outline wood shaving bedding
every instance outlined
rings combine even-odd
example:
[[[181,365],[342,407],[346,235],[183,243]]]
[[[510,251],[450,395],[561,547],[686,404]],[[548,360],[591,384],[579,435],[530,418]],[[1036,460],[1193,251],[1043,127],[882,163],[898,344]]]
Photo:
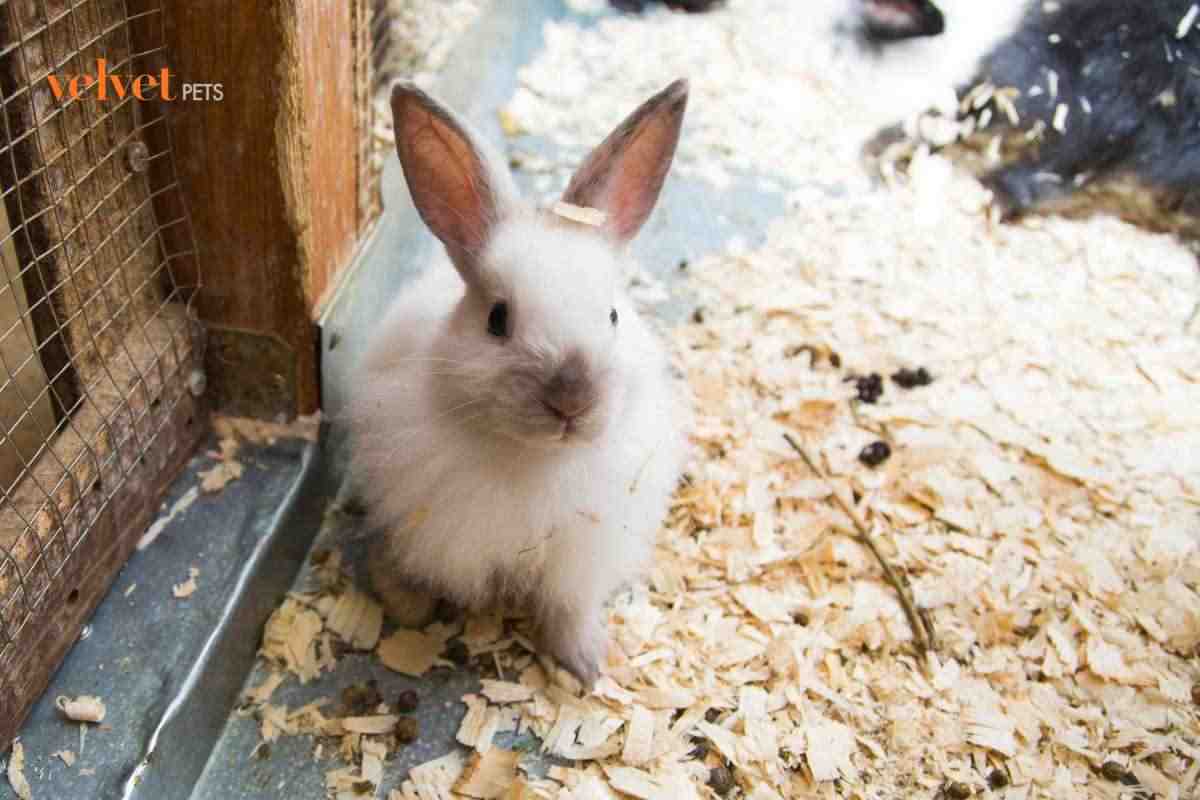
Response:
[[[99,723],[104,720],[107,710],[105,704],[98,696],[81,696],[74,698],[59,695],[55,702],[55,706],[66,719],[79,722]]]
[[[1018,227],[990,226],[983,187],[941,158],[917,153],[904,186],[874,187],[857,164],[857,143],[895,115],[872,101],[890,91],[888,67],[834,47],[807,3],[731,0],[726,11],[700,16],[665,13],[548,26],[546,51],[521,74],[521,87],[504,112],[507,131],[550,137],[567,155],[538,174],[548,192],[637,100],[683,73],[693,78],[692,106],[679,157],[682,171],[724,186],[736,174],[757,171],[789,196],[788,209],[754,250],[739,242],[688,265],[697,313],[671,335],[696,403],[695,456],[660,539],[648,582],[617,599],[611,612],[611,659],[593,693],[581,698],[564,674],[533,654],[527,629],[496,614],[469,619],[460,638],[467,653],[495,671],[468,697],[458,739],[465,749],[416,768],[388,800],[485,796],[582,798],[743,796],[748,798],[993,796],[1011,798],[1118,797],[1142,787],[1162,798],[1186,798],[1200,789],[1200,347],[1182,331],[1197,286],[1193,258],[1175,243],[1110,219],[1034,221]],[[353,591],[332,558],[319,594],[290,596],[269,628],[263,655],[303,681],[337,667],[325,640],[355,638],[327,612]],[[376,656],[397,671],[420,676],[441,666],[454,631],[438,627],[377,637]],[[909,617],[856,530],[856,520],[867,530],[936,634],[933,650],[919,653]],[[268,682],[257,707],[265,736],[345,729],[315,708],[300,714],[270,706]],[[499,731],[520,728],[568,763],[534,779],[517,753],[497,745]],[[933,382],[903,390],[892,375],[927,367]],[[856,385],[874,373],[880,393],[867,403]],[[860,456],[880,441],[889,455],[870,467]],[[785,433],[811,454],[820,478],[786,442]],[[604,71],[616,63],[629,65],[616,81]],[[351,762],[366,757],[353,745],[341,749]]]
[[[20,800],[32,800],[32,792],[31,787],[24,773],[25,761],[25,755],[22,743],[18,741],[12,744],[7,767],[7,775],[8,781],[13,791]]]
[[[198,587],[197,580],[200,574],[200,570],[195,567],[189,567],[189,577],[184,582],[173,585],[172,592],[173,596],[177,599],[185,599],[194,594]]]

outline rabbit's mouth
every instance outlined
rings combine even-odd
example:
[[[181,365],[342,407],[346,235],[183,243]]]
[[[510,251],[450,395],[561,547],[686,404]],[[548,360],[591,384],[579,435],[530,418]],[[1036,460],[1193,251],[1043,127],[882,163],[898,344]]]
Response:
[[[557,421],[559,426],[554,441],[561,446],[574,446],[594,442],[599,438],[604,426],[599,414],[589,412],[589,413]]]
[[[595,439],[594,435],[590,437],[586,437],[586,433],[587,429],[592,427],[578,417],[572,417],[561,422],[561,432],[559,438],[561,442],[566,443],[575,441],[584,438]]]
[[[596,409],[580,415],[567,418],[556,417],[543,419],[535,430],[522,432],[512,437],[531,447],[541,450],[556,450],[587,446],[597,441],[601,436],[606,426],[605,416]]]

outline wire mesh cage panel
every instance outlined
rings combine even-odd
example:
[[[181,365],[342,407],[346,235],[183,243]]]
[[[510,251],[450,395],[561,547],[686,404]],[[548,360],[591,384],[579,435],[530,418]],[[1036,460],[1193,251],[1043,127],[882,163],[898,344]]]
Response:
[[[190,227],[175,174],[166,114],[172,88],[163,46],[163,10],[150,0],[0,0],[0,567],[0,747],[4,747],[135,544],[165,484],[187,456],[199,432],[202,336],[188,309],[196,273]]]

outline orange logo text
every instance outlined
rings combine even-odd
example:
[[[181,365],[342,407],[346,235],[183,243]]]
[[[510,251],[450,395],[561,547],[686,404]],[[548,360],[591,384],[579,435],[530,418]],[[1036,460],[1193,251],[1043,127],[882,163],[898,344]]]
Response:
[[[95,86],[95,98],[102,101],[122,100],[130,96],[142,101],[153,99],[171,101],[177,99],[171,92],[171,74],[166,67],[157,74],[123,75],[110,72],[107,59],[97,59],[95,73],[67,77],[52,74],[48,76],[49,85],[56,99],[61,101],[68,96],[75,100]]]

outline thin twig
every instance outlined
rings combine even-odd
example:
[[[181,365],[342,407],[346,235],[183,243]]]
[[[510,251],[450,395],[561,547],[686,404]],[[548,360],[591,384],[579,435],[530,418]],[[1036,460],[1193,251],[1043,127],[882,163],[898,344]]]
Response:
[[[838,506],[851,520],[857,533],[857,539],[870,550],[883,570],[886,579],[894,588],[911,627],[918,650],[923,654],[938,649],[932,622],[927,614],[918,611],[911,597],[906,579],[898,576],[877,546],[866,525],[851,506],[845,502],[830,480],[807,453],[789,434],[785,433],[784,438],[816,476],[829,485],[833,497]]]

